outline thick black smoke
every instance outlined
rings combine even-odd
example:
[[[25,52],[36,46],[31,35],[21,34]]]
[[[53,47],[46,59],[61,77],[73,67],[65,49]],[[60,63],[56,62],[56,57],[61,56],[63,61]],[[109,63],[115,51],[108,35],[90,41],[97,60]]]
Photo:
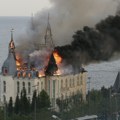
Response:
[[[69,68],[66,71],[70,72],[70,68],[74,68],[73,72],[79,72],[82,63],[83,64],[88,64],[92,62],[104,61],[110,59],[114,54],[119,52],[119,34],[120,30],[118,26],[119,22],[119,16],[111,16],[104,20],[98,23],[95,28],[90,27],[93,26],[101,19],[105,19],[104,18],[109,15],[114,15],[118,4],[113,0],[98,0],[100,1],[94,0],[89,1],[81,0],[49,0],[53,3],[53,7],[52,7],[48,10],[44,10],[40,13],[36,14],[32,19],[32,23],[26,34],[22,36],[19,41],[21,41],[21,42],[17,48],[17,51],[21,54],[24,59],[27,59],[27,55],[31,54],[32,56],[31,61],[35,61],[39,60],[39,61],[35,63],[36,66],[41,65],[41,61],[46,61],[46,56],[45,59],[41,56],[41,52],[38,50],[42,49],[40,44],[44,44],[44,38],[47,22],[47,16],[45,17],[49,10],[50,14],[50,22],[52,27],[53,39],[55,45],[65,45],[66,46],[55,47],[55,48],[59,53],[60,57],[61,55],[63,59],[63,65],[59,67]],[[38,51],[37,54],[33,54],[35,50]],[[117,15],[119,15],[119,8],[118,6]],[[71,41],[72,37],[70,36],[74,36],[73,37],[72,43]],[[83,27],[83,30],[80,29]],[[36,60],[36,58],[40,58],[38,59]],[[73,32],[76,31],[75,33]]]
[[[82,62],[82,64],[88,64],[92,62],[98,61],[102,61],[109,60],[115,53],[119,53],[120,51],[120,16],[116,15],[117,16],[110,16],[98,23],[95,28],[91,28],[87,26],[84,27],[83,30],[78,30],[78,31],[74,33],[72,43],[69,45],[54,48],[57,49],[59,53],[63,58],[66,62],[67,64],[71,64],[74,66],[80,66]]]

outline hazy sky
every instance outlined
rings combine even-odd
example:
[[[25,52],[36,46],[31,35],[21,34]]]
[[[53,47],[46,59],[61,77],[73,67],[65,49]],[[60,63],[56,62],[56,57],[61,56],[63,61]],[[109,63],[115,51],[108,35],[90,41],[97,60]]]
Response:
[[[32,12],[34,14],[42,10],[51,6],[50,1],[54,3],[56,3],[56,1],[57,1],[58,4],[61,4],[61,0],[5,0],[0,0],[0,16],[31,16]],[[118,0],[105,0],[104,4],[105,3],[106,5],[106,1],[120,1]],[[91,2],[98,1],[98,4],[101,0],[92,0],[91,0]],[[71,0],[74,2],[80,1],[82,2],[83,0]],[[89,5],[90,0],[89,0],[85,0]],[[68,5],[69,4],[69,0],[64,0],[67,1]],[[100,6],[102,7],[101,4]]]
[[[50,7],[50,5],[49,0],[0,0],[0,16],[29,16],[33,13],[35,13],[42,10],[44,8]]]

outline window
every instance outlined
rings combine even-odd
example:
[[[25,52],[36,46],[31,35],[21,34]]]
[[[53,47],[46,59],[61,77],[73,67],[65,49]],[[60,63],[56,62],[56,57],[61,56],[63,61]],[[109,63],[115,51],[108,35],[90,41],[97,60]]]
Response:
[[[8,73],[8,69],[5,67],[2,68],[3,75],[6,75]]]
[[[30,80],[31,76],[31,73],[28,73],[28,77]]]
[[[20,93],[20,85],[18,81],[17,84],[17,93]]]
[[[9,73],[8,72],[7,68],[5,68],[5,74]]]
[[[5,104],[6,102],[6,97],[7,96],[3,95],[3,100]]]
[[[79,75],[77,78],[77,85],[79,85]]]
[[[41,82],[41,90],[43,90],[43,82]]]
[[[70,87],[72,87],[72,80],[70,78]]]
[[[66,88],[68,85],[67,86],[68,83],[66,78]]]
[[[39,86],[39,82],[37,82],[37,86]]]
[[[23,89],[25,89],[25,82],[23,82]]]
[[[28,83],[28,94],[32,93],[31,92],[31,85],[29,81]]]
[[[3,81],[3,92],[6,93],[6,81]]]
[[[53,80],[53,98],[55,98],[55,92],[56,94],[55,89],[55,82],[57,81]]]
[[[73,88],[75,84],[74,82],[74,78],[73,80]]]
[[[81,79],[83,79],[81,74],[80,84],[82,85],[83,84],[83,80]]]
[[[61,88],[63,88],[63,80],[61,80]]]

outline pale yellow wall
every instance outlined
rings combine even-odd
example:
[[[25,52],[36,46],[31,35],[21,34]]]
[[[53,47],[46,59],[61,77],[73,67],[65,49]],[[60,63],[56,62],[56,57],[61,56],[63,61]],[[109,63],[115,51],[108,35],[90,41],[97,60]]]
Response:
[[[6,100],[9,101],[9,98],[12,96],[14,102],[17,94],[17,83],[19,80],[20,88],[20,92],[23,88],[23,82],[25,82],[25,86],[27,94],[27,98],[28,96],[32,101],[33,91],[36,89],[39,94],[42,90],[43,89],[47,91],[50,97],[50,100],[54,99],[53,98],[53,81],[55,81],[55,99],[59,98],[62,99],[66,99],[66,97],[69,97],[74,94],[77,94],[78,91],[83,93],[82,94],[85,101],[86,97],[86,88],[87,72],[83,72],[85,73],[82,73],[74,75],[55,76],[48,77],[44,77],[32,79],[24,78],[14,78],[14,79],[10,76],[0,76],[0,97],[2,102],[3,100],[3,95],[7,96],[6,97]],[[3,93],[3,81],[6,81],[6,93]],[[31,86],[31,92],[32,93],[28,94],[28,82],[30,82]],[[50,90],[49,87],[49,82],[50,84]],[[46,87],[47,85],[47,89]],[[20,96],[20,93],[19,94]]]
[[[59,98],[61,99],[65,99],[73,95],[73,94],[77,94],[77,92],[81,92],[83,96],[83,99],[86,100],[86,84],[87,76],[87,72],[83,72],[85,73],[82,73],[74,75],[58,76],[53,76],[49,78],[51,87],[50,92],[51,92],[50,97],[51,101],[53,99],[53,95],[52,91],[53,93],[52,89],[53,90],[52,86],[53,84],[53,80],[57,81],[55,82],[56,84],[55,83],[56,88],[55,93],[55,99]]]

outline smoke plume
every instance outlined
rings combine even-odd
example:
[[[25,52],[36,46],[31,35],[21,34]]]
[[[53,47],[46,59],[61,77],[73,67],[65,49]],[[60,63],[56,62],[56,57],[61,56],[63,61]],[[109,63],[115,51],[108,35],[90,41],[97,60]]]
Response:
[[[32,53],[36,50],[40,50],[40,44],[44,43],[44,39],[45,31],[47,24],[47,15],[49,10],[50,16],[50,21],[52,29],[53,36],[53,40],[56,46],[59,46],[55,48],[59,53],[62,56],[64,64],[65,65],[71,64],[75,70],[76,71],[78,70],[75,68],[80,68],[81,64],[81,63],[86,64],[90,63],[91,62],[104,60],[108,60],[114,53],[119,52],[119,47],[120,39],[119,40],[120,26],[119,28],[120,17],[119,16],[115,16],[116,10],[119,9],[117,1],[111,0],[58,0],[50,0],[52,5],[53,6],[49,9],[43,10],[42,12],[38,12],[35,16],[31,18],[30,26],[29,26],[27,31],[23,37],[21,37],[19,41],[20,41],[18,48],[17,46],[17,51],[21,54],[24,59],[27,59],[26,56]],[[101,18],[106,20],[103,20],[100,22]],[[110,18],[106,16],[111,15]],[[117,11],[117,15],[120,13],[118,12]],[[34,57],[36,56],[35,54]]]
[[[71,0],[50,0],[52,5],[53,6],[49,9],[43,10],[42,12],[35,14],[35,15],[32,20],[32,24],[30,26],[27,31],[27,35],[24,35],[26,36],[21,39],[25,40],[27,39],[30,41],[39,41],[43,42],[43,36],[44,36],[47,23],[47,17],[48,11],[50,14],[50,21],[52,29],[53,37],[53,38],[55,45],[62,45],[69,44],[72,40],[72,36],[75,31],[84,27],[82,26],[88,26],[92,27],[102,19],[106,18],[109,15],[114,15],[116,12],[117,6],[117,2],[116,2],[113,0]]]

